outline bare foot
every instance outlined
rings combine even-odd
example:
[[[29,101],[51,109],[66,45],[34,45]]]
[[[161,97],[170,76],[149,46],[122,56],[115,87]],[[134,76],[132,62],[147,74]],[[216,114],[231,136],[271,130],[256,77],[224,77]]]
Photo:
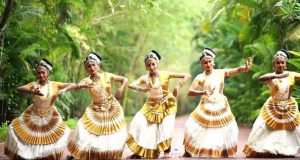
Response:
[[[191,154],[186,151],[185,152],[183,155],[183,157],[192,157]]]
[[[171,146],[166,150],[165,149],[164,153],[170,153],[171,151]]]
[[[129,156],[125,159],[141,159],[142,157],[136,154],[133,154]]]
[[[66,160],[75,160],[75,157],[71,155],[68,155],[66,158]]]
[[[171,158],[171,155],[170,154],[165,152],[163,158]]]

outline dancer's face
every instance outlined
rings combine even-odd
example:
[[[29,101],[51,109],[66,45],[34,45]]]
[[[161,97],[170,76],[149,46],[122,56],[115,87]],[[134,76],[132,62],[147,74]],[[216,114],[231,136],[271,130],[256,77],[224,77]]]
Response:
[[[150,57],[147,61],[146,59],[145,66],[147,70],[148,70],[150,74],[156,74],[158,70],[158,66],[157,61],[151,58]]]
[[[286,62],[284,58],[282,57],[283,58],[279,57],[281,58],[277,58],[275,61],[273,65],[274,65],[274,69],[276,73],[282,73],[286,68]]]
[[[86,69],[90,76],[91,75],[96,75],[97,74],[99,70],[99,66],[96,62],[92,61],[88,61],[85,66]]]
[[[36,76],[39,82],[44,82],[48,80],[49,73],[48,69],[44,68],[46,67],[40,66],[39,66],[36,71]]]
[[[207,72],[213,71],[212,70],[214,66],[214,60],[212,58],[206,57],[208,58],[203,58],[200,62],[203,69]]]

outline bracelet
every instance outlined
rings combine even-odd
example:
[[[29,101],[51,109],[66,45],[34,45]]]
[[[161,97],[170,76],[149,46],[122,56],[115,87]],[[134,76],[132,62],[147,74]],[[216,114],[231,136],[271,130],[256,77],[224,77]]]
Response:
[[[238,68],[238,71],[241,72],[246,72],[246,67],[243,66],[243,67]]]
[[[180,80],[179,85],[181,88],[184,84],[184,82],[182,81],[181,82]]]
[[[76,89],[82,89],[80,84],[76,84]]]
[[[62,89],[61,92],[61,94],[67,91],[64,89]]]
[[[142,91],[141,87],[137,87],[136,85],[136,90],[140,92]]]

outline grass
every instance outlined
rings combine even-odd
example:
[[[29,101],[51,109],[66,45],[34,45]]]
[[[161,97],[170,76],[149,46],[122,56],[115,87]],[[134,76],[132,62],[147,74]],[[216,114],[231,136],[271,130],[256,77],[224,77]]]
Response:
[[[9,127],[7,122],[6,122],[0,125],[0,142],[1,142],[5,141],[7,134],[8,130],[8,126]]]
[[[125,120],[127,123],[131,122],[131,121],[133,118],[133,116],[125,116]]]
[[[78,119],[77,118],[73,119],[74,118],[70,118],[66,121],[63,122],[68,126],[68,127],[72,129],[76,129],[76,127]]]

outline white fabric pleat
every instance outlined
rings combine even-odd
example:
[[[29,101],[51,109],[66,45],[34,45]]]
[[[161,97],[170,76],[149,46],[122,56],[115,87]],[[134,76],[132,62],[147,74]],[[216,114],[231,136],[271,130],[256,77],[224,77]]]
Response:
[[[5,143],[5,147],[6,147],[11,151],[18,154],[20,156],[25,159],[34,159],[43,157],[47,157],[48,155],[52,155],[53,153],[57,153],[62,152],[66,149],[67,145],[67,143],[70,133],[70,129],[66,128],[62,137],[56,142],[51,144],[41,145],[37,145],[25,143],[20,140],[14,131],[13,127],[11,125],[9,128],[8,135],[7,139]],[[37,135],[38,137],[38,134],[34,134]]]
[[[236,121],[231,121],[228,125],[221,127],[214,127],[212,128],[204,127],[198,123],[191,117],[190,116],[186,123],[185,130],[185,139],[189,141],[189,144],[193,146],[195,148],[200,148],[198,149],[205,148],[203,149],[222,150],[230,148],[231,148],[237,145],[238,131],[238,127]]]
[[[293,130],[275,130],[267,126],[265,122],[261,116],[259,116],[256,120],[254,124],[251,132],[248,139],[247,144],[251,149],[257,152],[264,153],[268,152],[274,154],[278,154],[290,156],[293,156],[297,154],[299,149],[300,149],[300,126]]]
[[[159,143],[163,142],[172,138],[172,134],[175,126],[175,114],[173,115],[169,115],[164,118],[161,124],[151,123],[148,122],[144,115],[140,112],[138,112],[134,117],[131,123],[130,128],[129,134],[131,134],[137,144],[142,147],[146,149],[151,149],[156,150]]]
[[[93,149],[93,150],[98,149],[96,150],[100,152],[111,151],[119,151],[124,149],[125,142],[127,135],[126,127],[123,127],[122,129],[115,133],[110,134],[98,135],[91,134],[84,126],[81,120],[78,121],[78,122],[74,139],[79,150],[82,151],[87,151]]]

